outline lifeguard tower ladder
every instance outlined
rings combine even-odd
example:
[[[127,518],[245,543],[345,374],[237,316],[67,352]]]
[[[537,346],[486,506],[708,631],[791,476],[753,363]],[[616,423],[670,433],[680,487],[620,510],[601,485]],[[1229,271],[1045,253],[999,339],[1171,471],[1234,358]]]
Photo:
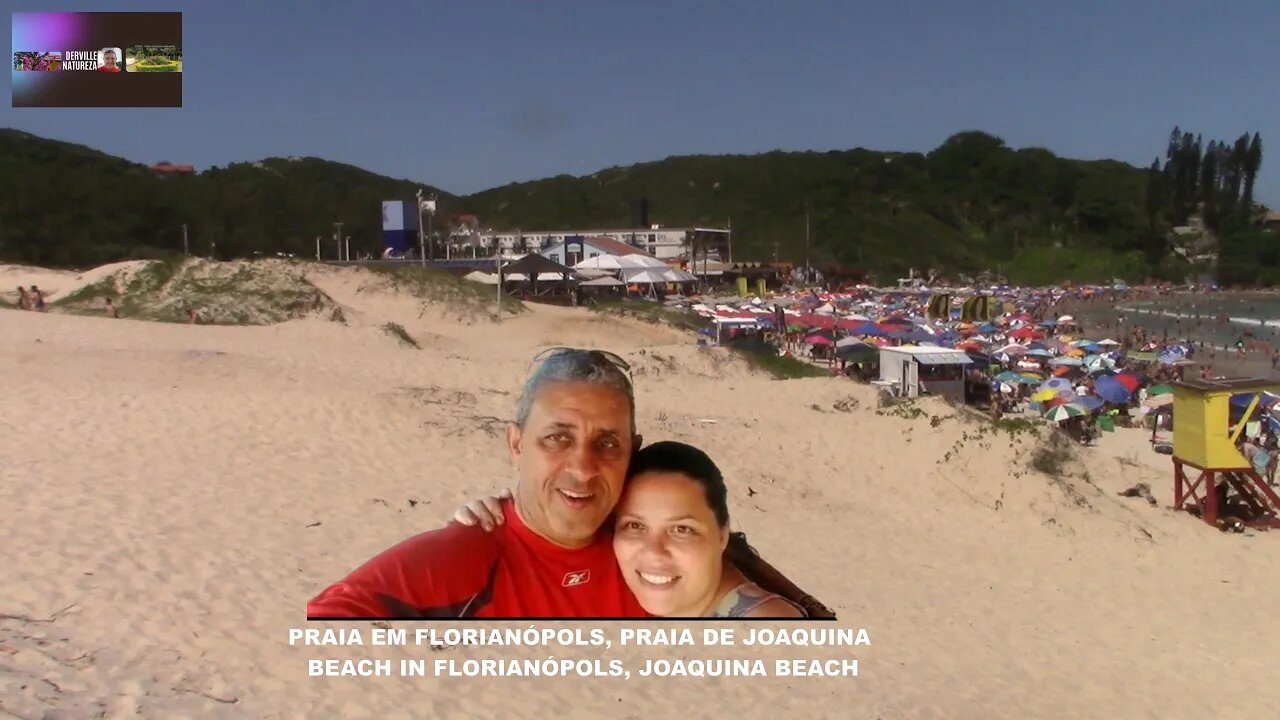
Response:
[[[1251,517],[1243,520],[1246,526],[1280,529],[1280,497],[1259,475],[1237,447],[1236,442],[1259,403],[1264,392],[1280,388],[1280,384],[1256,378],[1214,380],[1187,380],[1173,383],[1174,406],[1173,454],[1175,493],[1174,506],[1199,515],[1205,522],[1216,526],[1222,512],[1218,488],[1224,484],[1236,492],[1243,503],[1249,507]],[[1234,427],[1230,425],[1232,395],[1252,394],[1251,401]],[[1187,471],[1188,466],[1200,472],[1193,482]]]

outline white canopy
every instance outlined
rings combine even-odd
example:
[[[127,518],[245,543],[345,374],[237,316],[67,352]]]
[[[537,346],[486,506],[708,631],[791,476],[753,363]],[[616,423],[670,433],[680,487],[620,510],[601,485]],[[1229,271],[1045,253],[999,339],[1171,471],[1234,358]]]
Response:
[[[643,254],[630,254],[621,256],[613,256],[620,268],[651,268],[664,269],[669,267],[666,263],[654,257]]]
[[[602,277],[581,283],[581,286],[588,287],[613,287],[626,285],[625,283],[612,277]]]
[[[537,281],[563,281],[565,276],[561,273],[546,272],[538,274]],[[529,277],[525,274],[521,273],[512,273],[503,275],[504,281],[528,281]]]
[[[654,284],[672,282],[673,280],[667,277],[665,273],[656,269],[632,269],[623,272],[627,282],[638,284]]]
[[[610,255],[606,254],[586,259],[573,266],[576,269],[605,270],[611,270],[616,271],[623,267],[618,256]]]

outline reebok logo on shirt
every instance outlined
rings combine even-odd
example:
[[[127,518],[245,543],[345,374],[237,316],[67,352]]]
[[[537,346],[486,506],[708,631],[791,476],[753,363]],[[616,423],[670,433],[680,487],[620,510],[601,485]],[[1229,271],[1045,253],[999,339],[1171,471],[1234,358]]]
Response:
[[[590,579],[590,570],[584,570],[567,573],[564,577],[562,584],[563,587],[571,587],[587,583]]]

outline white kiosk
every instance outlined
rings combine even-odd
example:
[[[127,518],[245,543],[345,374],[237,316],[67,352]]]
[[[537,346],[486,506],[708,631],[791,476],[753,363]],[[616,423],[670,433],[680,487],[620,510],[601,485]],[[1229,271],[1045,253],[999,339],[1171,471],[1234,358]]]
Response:
[[[916,397],[922,394],[943,396],[957,403],[964,403],[965,379],[965,368],[974,362],[963,350],[926,346],[905,345],[897,347],[884,347],[880,349],[880,377],[872,384],[887,389],[897,397]]]

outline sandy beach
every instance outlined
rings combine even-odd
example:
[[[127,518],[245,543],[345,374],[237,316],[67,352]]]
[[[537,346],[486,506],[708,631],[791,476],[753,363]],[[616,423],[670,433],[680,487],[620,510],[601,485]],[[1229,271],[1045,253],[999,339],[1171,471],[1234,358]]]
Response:
[[[560,717],[777,717],[904,718],[1265,717],[1280,706],[1275,668],[1280,626],[1265,619],[1280,590],[1280,534],[1223,534],[1173,509],[1171,461],[1151,451],[1143,430],[1119,430],[1072,454],[1052,476],[1031,467],[1040,437],[994,430],[988,421],[933,400],[879,411],[872,388],[839,377],[773,381],[723,349],[699,347],[694,336],[660,325],[535,304],[496,323],[484,312],[400,293],[366,271],[304,265],[305,275],[340,310],[266,326],[195,325],[0,309],[0,518],[0,717],[403,718]],[[873,645],[860,648],[576,649],[575,658],[857,657],[859,678],[630,678],[308,678],[305,659],[433,656],[418,649],[289,647],[288,630],[305,625],[304,603],[378,550],[443,523],[461,501],[509,486],[515,478],[500,437],[532,355],[556,345],[605,348],[633,364],[640,428],[647,440],[678,439],[704,448],[727,474],[734,523],[766,558],[839,614],[838,627],[866,628]],[[100,276],[4,266],[0,287],[37,284],[64,295]],[[1116,494],[1139,481],[1150,484],[1158,505]],[[566,650],[512,649],[499,657],[540,658]],[[493,649],[461,648],[440,653],[456,658],[496,656]],[[413,349],[383,330],[396,322],[421,346]]]

